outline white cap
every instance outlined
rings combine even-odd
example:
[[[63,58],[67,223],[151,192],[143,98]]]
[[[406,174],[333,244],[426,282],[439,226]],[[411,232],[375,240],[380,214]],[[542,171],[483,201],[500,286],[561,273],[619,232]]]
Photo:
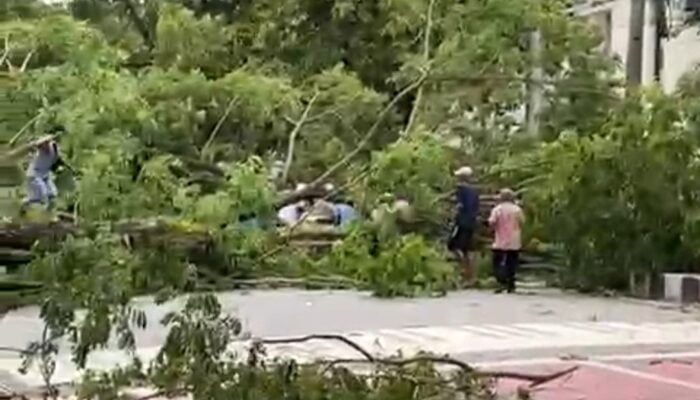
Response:
[[[467,166],[463,166],[455,171],[454,175],[458,177],[470,177],[473,175],[473,171],[471,167]]]
[[[295,191],[301,191],[305,190],[308,186],[306,183],[300,183],[296,185]]]

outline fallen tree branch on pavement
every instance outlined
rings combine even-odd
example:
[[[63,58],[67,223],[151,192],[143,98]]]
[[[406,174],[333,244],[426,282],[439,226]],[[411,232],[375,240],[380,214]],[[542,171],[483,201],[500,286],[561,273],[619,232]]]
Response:
[[[339,359],[322,361],[318,363],[325,364],[330,368],[343,364],[371,364],[388,366],[400,368],[415,364],[427,363],[447,365],[458,368],[464,372],[469,373],[481,378],[498,379],[512,379],[530,382],[530,387],[537,387],[572,373],[580,367],[575,366],[549,374],[534,374],[506,371],[486,371],[476,369],[465,362],[448,356],[422,355],[404,359],[398,358],[384,358],[376,357],[357,343],[342,335],[326,334],[316,334],[297,337],[274,339],[257,339],[256,343],[264,345],[292,344],[318,340],[327,340],[340,341],[356,351],[364,357],[360,359]]]
[[[300,337],[273,339],[257,339],[256,342],[265,345],[289,344],[300,343],[316,340],[329,340],[340,341],[364,356],[366,361],[374,362],[377,360],[371,353],[355,342],[341,335],[329,334],[314,334]]]

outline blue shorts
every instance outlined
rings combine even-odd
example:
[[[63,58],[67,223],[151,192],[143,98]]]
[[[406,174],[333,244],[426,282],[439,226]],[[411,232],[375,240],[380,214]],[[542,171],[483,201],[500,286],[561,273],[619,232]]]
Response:
[[[45,203],[57,196],[57,189],[51,177],[49,176],[44,177],[30,176],[27,182],[27,196],[24,202],[31,203]]]

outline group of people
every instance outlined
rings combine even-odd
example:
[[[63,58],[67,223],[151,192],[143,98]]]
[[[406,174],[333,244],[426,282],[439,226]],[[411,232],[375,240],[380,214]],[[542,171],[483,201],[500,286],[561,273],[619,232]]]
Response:
[[[278,221],[284,226],[294,226],[303,221],[320,224],[333,225],[345,228],[358,218],[358,213],[350,202],[333,201],[326,200],[334,192],[334,187],[330,184],[324,186],[323,192],[321,196],[315,195],[309,195],[303,196],[300,200],[288,205],[284,206],[278,210],[277,217]],[[302,193],[308,188],[305,184],[299,184],[295,191]]]
[[[498,203],[491,211],[487,222],[493,232],[492,253],[492,264],[495,277],[499,286],[497,292],[506,291],[510,293],[515,292],[515,276],[519,263],[519,257],[522,246],[521,231],[521,225],[524,220],[524,214],[521,208],[516,202],[516,197],[514,192],[508,188],[500,189]],[[462,266],[463,278],[466,284],[472,284],[474,279],[474,271],[469,252],[473,251],[475,234],[479,228],[480,197],[477,190],[471,183],[473,171],[470,167],[463,167],[454,172],[457,180],[456,197],[457,209],[453,228],[448,243],[448,248],[455,253]]]

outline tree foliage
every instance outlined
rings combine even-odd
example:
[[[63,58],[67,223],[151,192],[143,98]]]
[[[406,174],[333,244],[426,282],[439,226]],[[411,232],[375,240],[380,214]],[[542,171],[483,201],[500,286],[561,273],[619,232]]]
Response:
[[[697,188],[697,135],[690,121],[694,120],[694,99],[684,100],[679,95],[667,96],[653,88],[628,97],[610,110],[598,132],[565,132],[555,141],[539,145],[532,151],[506,159],[496,170],[506,180],[523,182],[524,200],[533,218],[533,237],[545,239],[554,238],[563,245],[568,261],[566,282],[589,289],[602,287],[625,288],[630,273],[656,273],[666,271],[695,271],[697,267],[695,199]]]
[[[213,296],[196,296],[189,299],[182,312],[166,316],[163,323],[171,328],[164,346],[147,369],[142,369],[139,364],[110,373],[89,373],[81,383],[78,390],[78,397],[88,399],[116,399],[127,384],[137,379],[149,382],[162,394],[179,394],[190,393],[194,399],[248,398],[252,399],[287,398],[418,399],[426,396],[449,399],[459,396],[471,400],[493,399],[492,383],[488,380],[479,378],[469,370],[462,369],[446,375],[438,372],[433,364],[428,361],[400,364],[400,359],[395,359],[396,364],[379,365],[370,375],[357,375],[345,366],[329,364],[301,365],[289,360],[267,360],[262,345],[253,345],[246,356],[230,354],[229,346],[241,330],[240,321],[221,314],[221,307]]]
[[[161,219],[184,231],[205,232],[215,243],[194,268],[199,276],[214,272],[217,281],[266,276],[340,275],[381,296],[440,294],[456,286],[454,270],[446,263],[442,243],[452,209],[439,201],[452,187],[451,171],[461,163],[475,164],[484,184],[523,185],[533,237],[564,246],[571,278],[581,285],[620,285],[625,272],[641,269],[662,270],[696,255],[697,220],[691,212],[695,191],[696,105],[692,93],[669,97],[652,92],[622,98],[614,90],[614,64],[596,50],[600,37],[582,22],[569,18],[564,0],[453,0],[287,1],[72,0],[63,8],[35,2],[6,2],[0,10],[0,38],[7,37],[7,74],[16,84],[11,94],[28,99],[35,112],[26,129],[14,135],[22,142],[58,124],[67,128],[59,140],[66,160],[77,172],[75,189],[62,185],[61,208],[76,215],[84,231],[63,243],[38,250],[30,272],[47,285],[42,307],[48,334],[29,354],[39,355],[44,366],[56,352],[55,336],[70,335],[77,364],[83,365],[89,352],[106,344],[113,329],[119,331],[123,348],[134,347],[130,328],[146,324],[128,300],[140,292],[159,292],[165,297],[188,287],[192,258],[161,243],[145,249],[124,241],[115,228],[123,221]],[[380,369],[364,380],[339,367],[324,370],[288,362],[268,364],[254,354],[247,363],[229,358],[225,350],[240,328],[211,298],[193,297],[181,314],[167,318],[171,333],[159,356],[145,372],[140,364],[113,374],[92,374],[81,390],[85,398],[119,398],[117,389],[137,376],[166,391],[187,390],[199,398],[335,397],[364,399],[453,398],[458,391],[474,399],[489,398],[488,386],[466,371],[437,386],[434,365]],[[390,235],[369,224],[358,223],[343,242],[320,254],[290,246],[287,236],[272,229],[278,191],[291,184],[310,181],[340,185],[365,216],[385,202],[386,192],[410,201],[418,218]],[[533,86],[543,90],[546,100],[539,135],[526,137],[522,112]],[[286,161],[290,171],[282,183],[267,179],[272,161]],[[539,30],[546,44],[540,57],[533,57],[529,35]],[[78,308],[86,308],[86,319],[75,318]],[[683,109],[671,106],[679,98]]]

